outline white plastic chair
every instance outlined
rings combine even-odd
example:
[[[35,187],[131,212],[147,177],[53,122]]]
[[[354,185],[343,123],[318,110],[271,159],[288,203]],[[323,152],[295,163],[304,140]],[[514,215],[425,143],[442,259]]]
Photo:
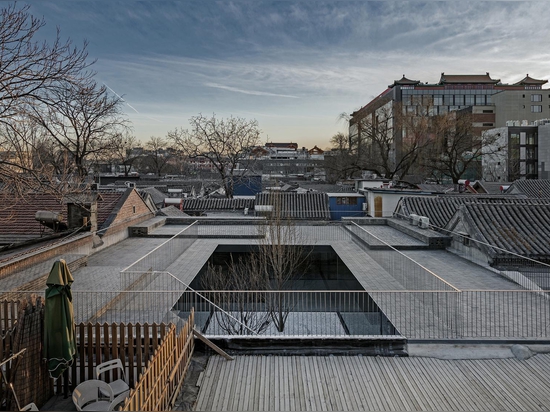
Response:
[[[110,405],[109,409],[107,410],[112,411],[116,410],[116,407],[123,404],[127,397],[128,393],[122,393],[122,394],[114,398]]]
[[[128,384],[126,383],[124,369],[122,363],[120,359],[115,359],[108,361],[104,362],[96,366],[96,375],[97,379],[101,379],[101,374],[112,371],[114,369],[119,369],[118,376],[121,377],[114,381],[109,383],[109,385],[111,388],[114,396],[117,397],[123,394],[128,395],[130,389]]]
[[[100,380],[89,380],[79,384],[73,391],[72,398],[77,410],[82,411],[109,411],[114,397],[111,387],[107,383]],[[107,394],[107,399],[103,398],[99,395],[100,391]]]
[[[39,411],[38,407],[33,403],[31,403],[27,405],[20,409],[20,411]]]

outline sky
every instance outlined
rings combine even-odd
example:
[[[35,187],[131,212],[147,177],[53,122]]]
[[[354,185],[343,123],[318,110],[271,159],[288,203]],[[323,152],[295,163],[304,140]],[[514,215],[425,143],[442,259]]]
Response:
[[[258,120],[262,142],[296,142],[299,146],[328,148],[333,134],[347,131],[346,123],[339,118],[342,113],[349,114],[366,104],[402,76],[428,83],[438,83],[441,74],[489,74],[505,83],[516,83],[528,74],[534,78],[550,80],[550,30],[547,0],[529,1],[391,1],[274,1],[252,0],[223,1],[105,0],[39,0],[16,3],[31,5],[30,14],[44,18],[46,25],[38,34],[46,40],[53,38],[58,26],[63,39],[69,38],[79,47],[86,39],[90,59],[95,59],[96,80],[124,99],[124,110],[138,139],[145,143],[151,136],[165,137],[174,128],[189,128],[189,118],[199,114],[221,118],[238,117]]]

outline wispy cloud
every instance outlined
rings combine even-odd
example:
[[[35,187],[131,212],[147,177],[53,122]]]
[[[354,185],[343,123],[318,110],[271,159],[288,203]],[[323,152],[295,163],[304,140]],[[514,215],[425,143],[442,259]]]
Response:
[[[213,83],[205,83],[204,86],[209,87],[216,88],[233,92],[251,95],[262,96],[276,97],[289,98],[299,98],[296,96],[266,92],[251,90],[246,90],[234,87]]]
[[[342,127],[333,121],[336,115],[362,106],[402,75],[425,82],[437,82],[441,73],[489,73],[505,82],[517,82],[527,73],[538,78],[550,79],[550,52],[544,48],[544,41],[550,37],[550,27],[547,23],[547,1],[283,1],[157,1],[46,0],[31,2],[31,11],[44,16],[48,26],[60,25],[62,35],[69,36],[78,44],[84,37],[90,41],[90,56],[99,60],[94,67],[101,81],[124,93],[125,99],[131,102],[132,117],[138,123],[137,132],[149,135],[153,129],[166,128],[155,134],[161,134],[199,111],[259,116],[268,126],[261,128],[275,140],[277,135],[292,138],[292,133],[312,139],[327,139]],[[150,126],[145,124],[146,115],[151,118]]]

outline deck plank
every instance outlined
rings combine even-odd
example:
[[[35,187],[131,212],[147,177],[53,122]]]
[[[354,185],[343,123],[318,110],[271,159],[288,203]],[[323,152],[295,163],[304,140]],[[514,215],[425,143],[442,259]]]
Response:
[[[417,357],[401,358],[352,356],[348,357],[320,356],[237,356],[234,361],[228,362],[216,355],[210,359],[202,378],[196,405],[197,410],[306,410],[438,410],[449,411],[472,410],[547,410],[550,403],[550,354],[539,354],[524,362],[514,359],[468,360],[444,360]]]

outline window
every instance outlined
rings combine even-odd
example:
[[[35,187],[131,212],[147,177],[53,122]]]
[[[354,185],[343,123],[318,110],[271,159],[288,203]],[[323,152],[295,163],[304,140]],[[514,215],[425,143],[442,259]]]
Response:
[[[531,112],[535,113],[539,113],[542,112],[542,105],[532,105],[531,108]]]
[[[475,97],[476,101],[476,105],[485,105],[486,99],[486,95],[476,95]]]
[[[493,126],[493,123],[483,123],[483,126]]]
[[[136,212],[136,206],[132,206],[133,210],[134,215]]]
[[[531,101],[534,102],[541,102],[542,100],[542,95],[540,94],[535,94],[531,95]]]
[[[475,95],[465,95],[465,104],[468,105],[474,105],[474,101]]]
[[[357,198],[355,197],[337,197],[336,201],[337,205],[356,205],[357,203]]]
[[[460,106],[464,105],[464,95],[455,95],[455,106]]]
[[[484,110],[481,112],[486,113],[493,113],[493,110]]]

